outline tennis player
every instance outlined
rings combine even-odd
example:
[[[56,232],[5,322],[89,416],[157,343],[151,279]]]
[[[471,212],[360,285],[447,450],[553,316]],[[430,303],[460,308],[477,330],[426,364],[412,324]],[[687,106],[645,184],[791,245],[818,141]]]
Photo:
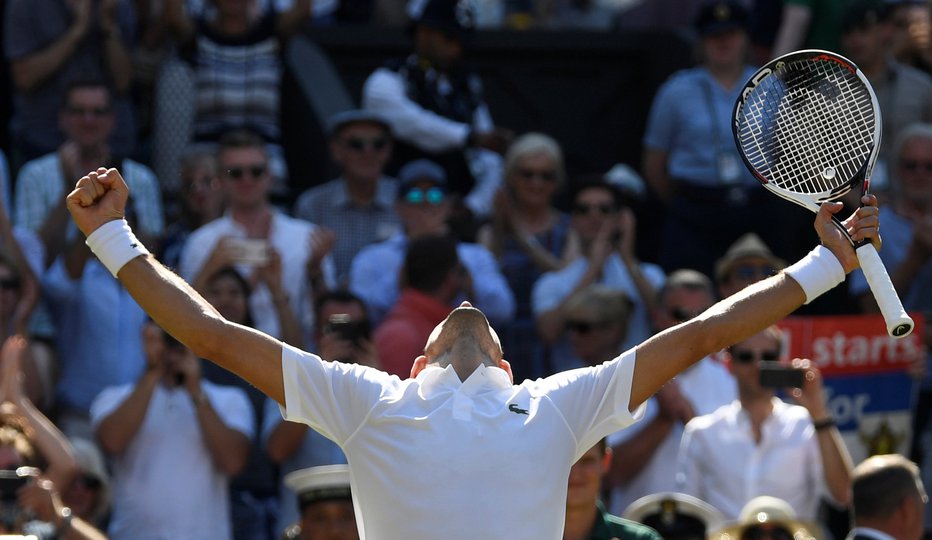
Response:
[[[859,263],[851,245],[831,223],[831,215],[841,209],[841,203],[824,204],[814,223],[822,244],[786,270],[723,300],[696,318],[666,330],[607,363],[515,385],[497,337],[482,312],[463,302],[429,336],[424,354],[414,359],[410,379],[402,380],[370,367],[326,361],[256,331],[227,321],[191,287],[149,255],[123,220],[128,189],[117,169],[100,169],[82,178],[67,199],[68,208],[91,249],[159,325],[198,354],[243,377],[281,404],[285,419],[308,424],[343,447],[350,465],[353,498],[361,538],[406,540],[451,539],[561,539],[568,475],[572,463],[603,437],[634,422],[641,415],[640,405],[666,382],[699,359],[758,332],[844,280]],[[876,198],[870,195],[846,223],[853,238],[879,241]]]

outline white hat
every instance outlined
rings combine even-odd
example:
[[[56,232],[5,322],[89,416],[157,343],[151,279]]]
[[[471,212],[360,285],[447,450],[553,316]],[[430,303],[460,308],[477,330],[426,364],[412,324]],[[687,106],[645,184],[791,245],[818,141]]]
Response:
[[[768,496],[759,496],[748,502],[742,509],[738,520],[708,536],[710,540],[739,540],[745,530],[756,525],[771,524],[783,526],[790,532],[795,540],[821,540],[821,526],[815,523],[799,521],[795,512],[788,502],[779,498]]]
[[[664,538],[704,538],[706,534],[722,527],[726,520],[720,511],[706,502],[695,497],[680,492],[661,492],[642,497],[633,502],[624,511],[621,517],[656,528]]]
[[[330,465],[313,467],[297,470],[287,474],[284,478],[284,484],[294,491],[298,498],[299,507],[303,507],[307,504],[318,500],[341,499],[351,499],[349,467],[344,465]]]

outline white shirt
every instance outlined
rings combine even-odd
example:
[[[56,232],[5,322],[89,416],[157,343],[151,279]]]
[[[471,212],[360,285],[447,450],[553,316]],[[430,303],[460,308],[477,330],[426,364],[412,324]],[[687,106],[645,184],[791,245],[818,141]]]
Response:
[[[675,476],[677,457],[684,426],[677,422],[665,438],[655,450],[649,462],[627,485],[613,489],[611,497],[611,513],[620,516],[629,505],[640,497],[656,493],[674,491],[676,487]],[[692,405],[697,416],[711,413],[720,407],[728,404],[737,398],[736,382],[724,365],[714,359],[706,357],[675,378],[682,394]],[[656,397],[648,400],[643,419],[635,426],[612,434],[608,440],[610,446],[615,446],[638,436],[647,424],[657,417],[659,410]],[[616,452],[615,459],[625,459],[625,455]]]
[[[187,391],[181,388],[168,388],[159,383],[154,390],[144,421],[124,453],[112,456],[114,509],[108,533],[113,540],[172,540],[232,539],[228,489],[228,477],[217,469],[206,447],[196,415],[195,407]],[[204,380],[201,388],[225,425],[252,438],[254,434],[254,413],[245,392],[240,388],[216,385]],[[96,398],[91,408],[91,421],[95,430],[132,392],[136,383],[106,388]]]
[[[641,409],[632,415],[628,409],[635,357],[634,350],[600,366],[567,372],[513,386],[503,370],[481,366],[463,383],[452,368],[427,367],[417,378],[404,380],[365,366],[320,361],[319,357],[285,346],[282,359],[286,408],[282,410],[286,420],[306,423],[342,446],[350,466],[352,491],[361,540],[493,539],[559,540],[562,536],[568,473],[573,463],[604,436],[636,421]]]
[[[269,235],[271,246],[281,255],[282,286],[303,329],[308,333],[313,326],[313,314],[310,285],[307,273],[307,262],[311,256],[310,237],[317,225],[273,211]],[[227,214],[193,231],[185,243],[179,264],[179,274],[191,283],[201,270],[218,242],[224,237],[247,238],[245,229]],[[280,326],[272,297],[266,285],[260,282],[254,289],[250,297],[250,308],[256,328],[275,337],[281,337]],[[329,254],[322,264],[325,282],[331,287],[335,286],[335,269]],[[254,272],[254,267],[240,264],[235,267],[247,279]]]
[[[768,495],[784,499],[791,505],[801,520],[816,521],[820,498],[828,493],[825,483],[820,450],[809,412],[803,407],[789,404],[773,397],[773,412],[762,424],[760,444],[754,442],[750,420],[738,400],[707,415],[696,417],[686,425],[678,457],[676,478],[677,490],[704,500],[720,510],[727,519],[738,519],[742,507],[755,496]]]

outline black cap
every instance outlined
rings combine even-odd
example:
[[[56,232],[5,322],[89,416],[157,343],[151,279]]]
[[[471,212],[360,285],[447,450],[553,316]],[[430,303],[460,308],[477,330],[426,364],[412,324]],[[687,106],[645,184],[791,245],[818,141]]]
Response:
[[[694,22],[695,29],[702,36],[714,35],[737,29],[747,30],[749,23],[749,13],[741,4],[734,0],[717,0],[704,3],[700,8]]]
[[[413,19],[415,23],[435,29],[461,41],[466,41],[472,38],[476,30],[477,8],[474,0],[427,0],[420,13],[414,15]]]
[[[885,20],[889,12],[889,6],[884,0],[855,0],[847,4],[842,14],[841,21],[841,30],[845,32],[858,28],[868,28]]]

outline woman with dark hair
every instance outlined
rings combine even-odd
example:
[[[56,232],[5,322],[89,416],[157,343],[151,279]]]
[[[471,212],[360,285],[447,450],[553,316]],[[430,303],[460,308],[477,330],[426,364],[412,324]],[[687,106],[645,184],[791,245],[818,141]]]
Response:
[[[231,479],[230,492],[234,539],[260,540],[273,538],[278,501],[277,477],[274,467],[261,447],[260,438],[256,437],[252,442],[249,461],[241,474]],[[248,302],[251,288],[246,279],[233,267],[227,266],[214,271],[205,281],[204,296],[226,319],[250,327],[254,325]],[[271,250],[271,263],[258,269],[258,278],[266,283],[274,299],[283,333],[283,340],[288,343],[299,344],[301,340],[299,324],[281,288],[280,261],[276,252]],[[202,364],[202,375],[214,383],[242,388],[247,394],[253,407],[256,421],[255,433],[260,433],[265,397],[260,391],[237,376],[205,360]]]

